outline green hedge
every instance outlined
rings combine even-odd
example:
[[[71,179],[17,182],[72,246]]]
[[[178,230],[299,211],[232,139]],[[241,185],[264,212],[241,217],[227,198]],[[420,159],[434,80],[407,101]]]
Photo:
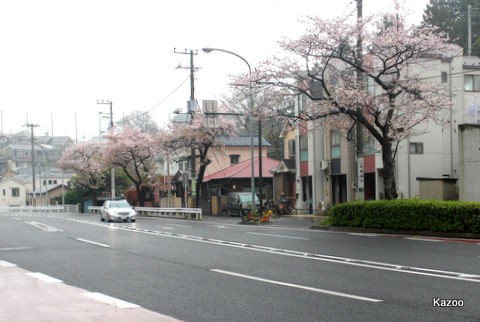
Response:
[[[400,230],[422,230],[442,232],[480,233],[480,203],[475,202],[446,201],[411,199],[399,199],[395,200],[356,201],[338,204],[329,209],[328,213],[330,222],[332,226],[343,226],[373,228],[380,228]]]

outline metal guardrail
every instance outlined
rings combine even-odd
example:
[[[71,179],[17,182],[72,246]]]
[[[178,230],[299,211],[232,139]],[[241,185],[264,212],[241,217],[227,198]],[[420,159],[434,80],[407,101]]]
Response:
[[[99,206],[88,206],[88,213],[91,213],[100,214],[101,208],[103,207]]]
[[[142,207],[135,207],[135,209],[139,215],[161,217],[179,218],[186,219],[190,219],[201,220],[203,219],[202,214],[202,208],[164,208]]]
[[[161,217],[173,218],[202,220],[202,212],[201,208],[165,208],[143,207],[134,207],[138,214],[142,216]],[[102,208],[101,206],[88,206],[88,213],[94,213],[99,214]]]
[[[14,207],[0,207],[0,212],[5,213],[5,212],[10,213],[63,213],[64,211],[64,206],[16,206]]]

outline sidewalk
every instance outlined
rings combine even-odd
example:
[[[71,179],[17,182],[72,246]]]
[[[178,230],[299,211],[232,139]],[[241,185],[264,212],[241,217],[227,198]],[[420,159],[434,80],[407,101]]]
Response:
[[[14,264],[0,260],[0,296],[2,304],[0,306],[0,321],[17,322],[39,322],[90,321],[94,322],[105,321],[142,321],[166,321],[171,322],[180,320],[145,309],[137,305],[123,301],[98,293],[94,293],[65,284],[61,281],[39,273],[32,273],[18,267]]]

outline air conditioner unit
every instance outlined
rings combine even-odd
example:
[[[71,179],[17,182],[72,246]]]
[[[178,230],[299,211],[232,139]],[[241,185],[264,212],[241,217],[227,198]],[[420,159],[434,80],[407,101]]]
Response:
[[[322,160],[320,163],[320,169],[323,171],[327,171],[329,168],[329,161],[327,160]]]

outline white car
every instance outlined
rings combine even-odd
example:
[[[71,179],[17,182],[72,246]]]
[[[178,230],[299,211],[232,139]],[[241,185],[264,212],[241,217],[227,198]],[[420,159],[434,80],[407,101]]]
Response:
[[[126,221],[136,222],[136,212],[130,205],[126,200],[106,200],[104,203],[100,212],[101,221],[106,221],[110,222],[114,220],[118,220],[128,222]]]

